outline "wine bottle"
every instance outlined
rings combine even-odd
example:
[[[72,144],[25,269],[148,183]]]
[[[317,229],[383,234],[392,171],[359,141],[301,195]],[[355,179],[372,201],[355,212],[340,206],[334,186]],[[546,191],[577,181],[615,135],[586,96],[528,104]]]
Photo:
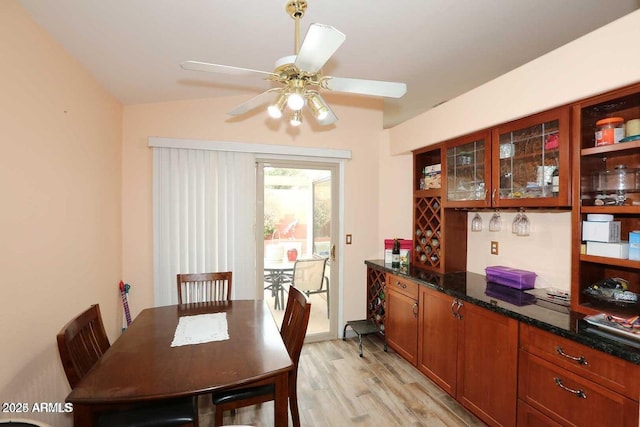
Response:
[[[392,268],[400,268],[400,245],[399,241],[396,237],[393,242],[392,255]]]
[[[559,171],[558,167],[556,167],[552,175],[552,193],[554,197],[558,197],[559,193]]]

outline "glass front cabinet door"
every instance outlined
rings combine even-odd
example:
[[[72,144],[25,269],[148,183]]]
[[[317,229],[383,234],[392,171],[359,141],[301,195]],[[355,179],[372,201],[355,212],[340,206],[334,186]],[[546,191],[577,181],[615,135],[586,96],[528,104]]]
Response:
[[[492,136],[492,165],[491,206],[496,207],[542,207],[570,206],[569,133],[569,108],[563,107],[493,128]]]
[[[446,154],[443,167],[446,172],[445,186],[445,207],[490,207],[491,149],[491,135],[490,131],[486,131],[466,136],[446,143]]]

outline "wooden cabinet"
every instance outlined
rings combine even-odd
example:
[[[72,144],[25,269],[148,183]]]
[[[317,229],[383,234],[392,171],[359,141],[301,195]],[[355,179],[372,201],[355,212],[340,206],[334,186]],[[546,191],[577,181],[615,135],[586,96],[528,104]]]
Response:
[[[518,321],[471,304],[466,304],[462,301],[437,291],[425,287],[420,289],[420,306],[418,368],[437,384],[489,425],[499,425],[510,426],[516,423],[517,362],[518,342]]]
[[[492,129],[465,136],[444,143],[445,156],[443,165],[445,196],[443,202],[445,208],[460,207],[478,208],[519,207],[555,207],[571,205],[571,190],[569,120],[569,107],[563,107],[497,126]]]
[[[441,173],[435,172],[441,169],[443,163],[441,145],[435,145],[414,152],[414,186],[413,215],[414,233],[413,237],[414,245],[412,265],[419,268],[439,272],[464,271],[466,267],[466,212],[442,209],[442,196]],[[433,172],[427,172],[427,188],[421,188],[421,180],[424,181],[424,170]],[[447,257],[446,253],[455,254]]]
[[[526,404],[519,399],[517,407],[517,426],[522,427],[562,427],[562,425],[554,421],[545,415]]]
[[[566,339],[525,324],[521,324],[520,342],[518,399],[527,406],[519,407],[519,410],[530,414],[519,413],[519,419],[531,419],[530,413],[543,414],[544,419],[550,419],[563,426],[638,426],[638,394],[640,385],[639,378],[640,367]],[[537,425],[535,421],[521,425]],[[540,415],[535,420],[543,419]]]
[[[484,131],[462,137],[445,144],[444,168],[445,174],[445,190],[444,203],[446,207],[476,207],[483,208],[491,205],[491,131]]]
[[[573,107],[573,168],[576,178],[573,185],[574,199],[572,238],[572,310],[588,314],[604,312],[629,317],[640,313],[640,304],[613,304],[585,294],[584,289],[603,278],[620,277],[629,281],[631,292],[640,293],[640,261],[598,256],[581,251],[583,243],[582,226],[589,214],[608,214],[621,223],[621,240],[629,240],[629,231],[640,230],[640,174],[636,173],[640,166],[640,140],[595,147],[596,122],[604,118],[620,117],[627,121],[640,118],[640,83],[580,102]],[[628,180],[621,182],[614,175],[622,167],[626,170]]]
[[[420,289],[419,310],[418,360],[417,368],[449,394],[455,398],[456,392],[458,341],[458,334],[459,320],[456,314],[458,307],[458,300],[446,294],[424,287]]]
[[[466,407],[470,409],[480,418],[489,425],[511,426],[515,424],[516,416],[518,339],[518,321],[472,304],[466,304],[458,310],[462,327],[459,339],[458,372],[458,386],[457,399]]]
[[[387,290],[386,294],[387,302],[387,314],[385,328],[385,333],[386,343],[406,360],[415,366],[417,359],[418,308],[418,284],[395,275],[387,274]]]
[[[480,209],[542,207],[565,207],[571,205],[571,190],[569,120],[569,107],[562,107],[439,144],[414,151],[414,210],[413,214],[414,234],[413,266],[440,272],[464,271],[466,267],[467,233],[467,212],[458,208],[476,208]]]
[[[568,107],[561,107],[495,127],[492,131],[492,206],[497,207],[558,207],[571,205],[570,191],[571,187],[569,120],[570,113]],[[559,172],[555,183],[553,175],[555,171]]]
[[[386,274],[384,271],[369,267],[367,269],[367,320],[373,321],[382,333],[384,333],[385,327],[385,320],[386,312],[385,308],[386,300],[385,288],[386,284]]]

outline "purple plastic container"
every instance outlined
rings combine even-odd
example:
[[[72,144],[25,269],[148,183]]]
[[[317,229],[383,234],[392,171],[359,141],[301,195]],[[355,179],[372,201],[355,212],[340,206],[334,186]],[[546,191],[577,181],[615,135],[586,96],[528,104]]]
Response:
[[[522,290],[534,288],[536,273],[529,271],[500,266],[491,266],[485,268],[486,277],[488,282],[491,282],[517,289]]]

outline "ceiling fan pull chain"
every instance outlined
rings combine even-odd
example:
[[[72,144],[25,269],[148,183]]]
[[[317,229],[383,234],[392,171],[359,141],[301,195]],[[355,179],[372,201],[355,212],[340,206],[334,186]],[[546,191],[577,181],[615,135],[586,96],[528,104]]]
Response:
[[[300,38],[299,34],[299,30],[300,20],[297,16],[293,19],[295,19],[295,50],[295,54],[298,55],[300,46],[300,42],[299,38]]]

